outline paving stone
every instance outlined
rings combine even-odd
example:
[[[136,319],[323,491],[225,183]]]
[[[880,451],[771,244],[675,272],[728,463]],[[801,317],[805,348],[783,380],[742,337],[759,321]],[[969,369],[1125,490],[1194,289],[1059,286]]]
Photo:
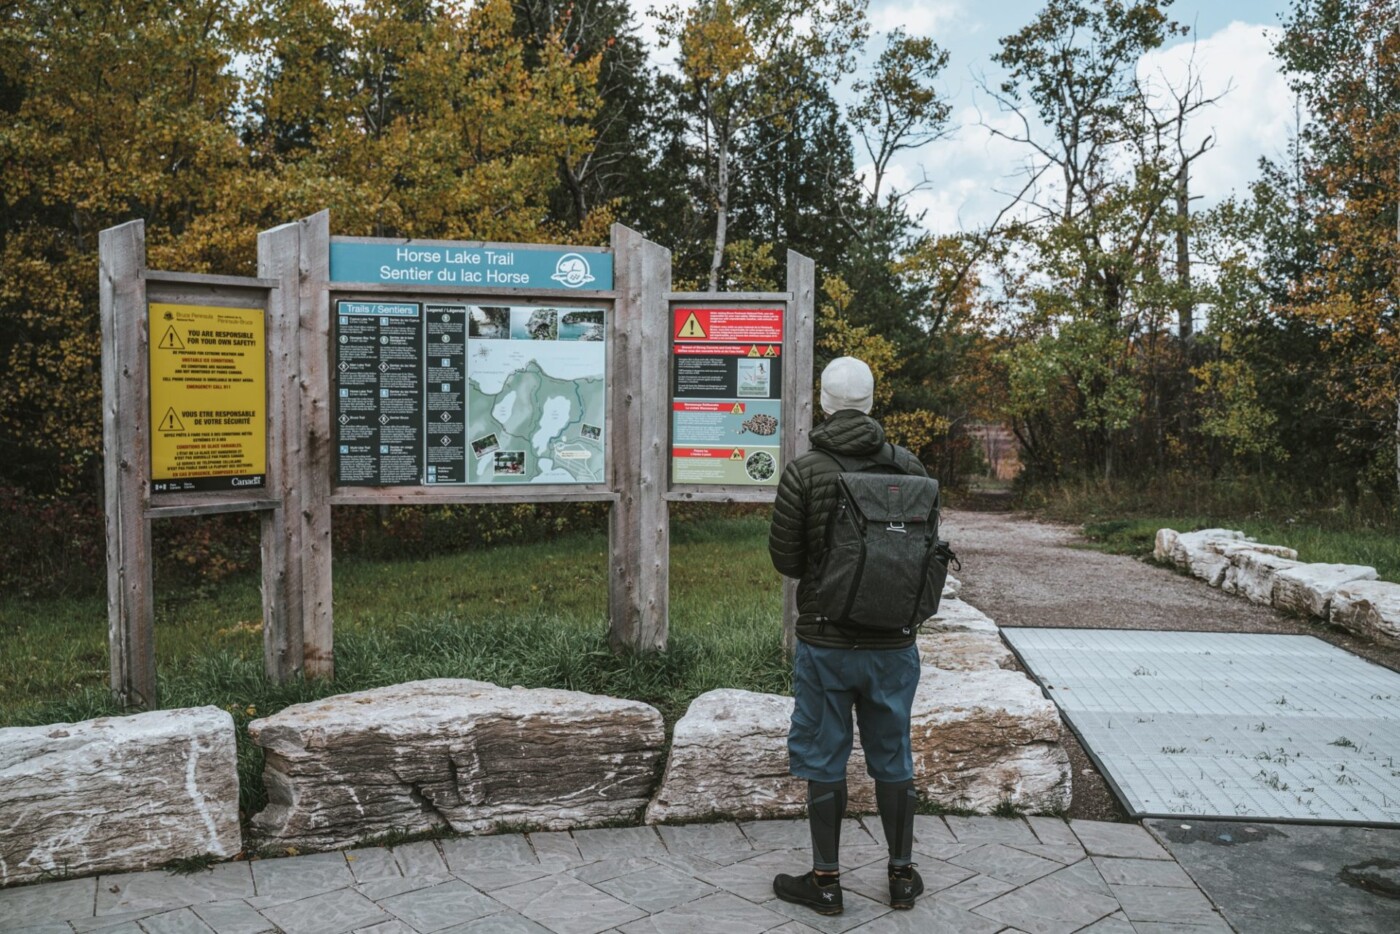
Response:
[[[384,899],[378,904],[397,918],[406,922],[422,934],[430,934],[462,922],[484,917],[500,910],[500,904],[463,882],[455,880],[424,889]]]
[[[140,927],[148,934],[216,934],[190,908],[186,907],[173,911],[167,912],[144,919],[140,923]]]
[[[815,929],[802,924],[796,921],[791,921],[779,927],[770,930],[765,934],[818,934]]]
[[[0,917],[10,919],[60,921],[93,916],[97,881],[96,877],[44,883],[11,889],[0,889]]]
[[[888,873],[885,865],[872,864],[852,872],[842,874],[842,885],[844,890],[856,892],[878,902],[888,902],[889,896]],[[974,871],[937,860],[930,860],[917,863],[917,870],[924,881],[926,895],[931,895],[976,875]]]
[[[356,882],[362,883],[387,879],[397,879],[403,876],[393,852],[384,847],[372,847],[361,849],[351,850],[345,853],[345,859]]]
[[[764,903],[764,907],[827,934],[839,934],[867,923],[891,911],[888,905],[873,900],[853,892],[845,892],[843,896],[844,912],[835,916],[822,916],[805,906],[784,902],[775,898]]]
[[[596,886],[600,883],[643,870],[658,867],[659,864],[648,858],[634,857],[626,858],[604,859],[567,870],[567,874],[590,885]]]
[[[1014,845],[1015,849],[1066,865],[1074,863],[1086,858],[1087,854],[1077,842],[1073,845],[1058,845],[1048,844],[1026,845]]]
[[[116,875],[99,876],[96,894],[96,914],[100,916],[116,913],[151,909],[183,907],[201,903],[247,898],[255,894],[250,863],[240,861],[216,864],[208,870],[182,875],[160,870]]]
[[[507,888],[544,877],[551,874],[541,867],[534,869],[503,869],[499,870],[479,869],[455,873],[454,877],[463,881],[480,891],[490,893],[503,888]]]
[[[1032,844],[1040,842],[1027,823],[1018,818],[1004,818],[980,816],[959,816],[949,815],[944,817],[944,821],[959,843],[985,844],[989,843]]]
[[[1135,934],[1135,930],[1128,918],[1119,911],[1081,930],[1080,934]]]
[[[1193,882],[1181,867],[1173,861],[1142,859],[1129,859],[1095,856],[1091,860],[1101,876],[1110,886],[1121,885],[1171,887],[1195,887]]]
[[[773,879],[778,873],[801,874],[811,867],[810,853],[803,850],[780,850],[765,852],[741,862],[701,871],[695,874],[699,879],[753,902],[760,903],[773,898]]]
[[[1026,821],[1033,831],[1041,844],[1052,845],[1067,845],[1080,847],[1079,841],[1070,827],[1067,821],[1059,818],[1040,816],[1028,816]]]
[[[560,871],[585,862],[573,837],[567,832],[537,832],[528,835],[539,864],[550,871]]]
[[[441,875],[389,878],[371,881],[354,886],[355,891],[376,902],[399,895],[420,890],[452,880],[454,876]]]
[[[257,860],[251,863],[257,895],[247,901],[259,910],[314,895],[350,886],[355,881],[341,851],[288,858]]]
[[[739,826],[741,831],[755,849],[762,850],[774,850],[805,847],[810,845],[809,821],[805,818],[796,819],[785,819],[741,822]]]
[[[417,934],[412,927],[397,919],[391,920],[356,930],[353,934]]]
[[[662,825],[657,828],[669,852],[685,855],[694,854],[717,863],[731,863],[752,857],[757,852],[735,823],[724,822],[720,823],[692,825]]]
[[[1136,934],[1234,934],[1233,930],[1223,919],[1213,923],[1201,925],[1169,922],[1133,922],[1133,929]]]
[[[138,929],[136,922],[158,914],[165,913],[163,909],[136,911],[104,916],[100,918],[74,919],[69,922],[76,934],[88,934],[88,932],[101,931],[105,932],[130,927]]]
[[[265,934],[274,930],[272,923],[243,901],[230,901],[193,906],[194,913],[218,934]]]
[[[620,931],[624,934],[714,934],[719,931],[728,934],[759,934],[784,924],[783,916],[728,893],[716,893],[621,926]]]
[[[1003,844],[987,844],[947,861],[955,865],[1017,885],[1022,885],[1062,868],[1064,864],[1041,858]]]
[[[839,852],[840,863],[843,870],[853,870],[877,862],[885,865],[888,861],[888,850],[886,846],[872,843],[868,845],[856,846],[850,846],[843,843]]]
[[[25,923],[15,927],[0,923],[0,930],[8,934],[73,934],[73,927],[66,922],[57,921],[34,924]]]
[[[981,844],[973,844],[969,843],[923,844],[916,838],[913,849],[916,856],[921,855],[932,859],[947,860],[971,851]]]
[[[435,842],[430,840],[415,842],[395,847],[391,850],[394,858],[405,877],[432,875],[446,876],[449,870]]]
[[[636,827],[574,830],[573,837],[583,859],[587,861],[639,857],[666,852],[654,828],[650,826]]]
[[[491,896],[558,934],[592,934],[625,924],[642,916],[642,911],[567,875],[553,875],[542,879],[493,892]]]
[[[975,875],[970,878],[947,888],[937,894],[938,899],[965,909],[970,909],[989,901],[1010,891],[1016,887],[1011,884],[985,875]]]
[[[74,929],[90,931],[100,930],[107,934],[146,934],[136,921],[124,921],[99,928]]]
[[[321,894],[268,908],[262,913],[286,934],[339,934],[390,920],[390,916],[370,900],[350,889]]]
[[[1121,905],[1125,914],[1135,925],[1139,922],[1168,922],[1182,924],[1212,924],[1219,920],[1219,916],[1208,899],[1196,887],[1180,888],[1134,885],[1111,885],[1112,893]]]
[[[1119,905],[1113,898],[1099,893],[1069,866],[989,901],[973,909],[976,914],[1019,928],[1031,934],[1068,934],[1117,912]]]
[[[1004,926],[999,922],[980,917],[958,906],[934,898],[921,897],[911,910],[891,911],[861,927],[858,934],[996,934],[1005,930]]]
[[[460,873],[471,869],[538,868],[540,863],[527,838],[519,833],[496,836],[466,837],[445,839],[441,843],[441,849],[450,870],[454,873]]]
[[[715,887],[667,868],[657,866],[653,868],[625,874],[594,886],[649,913],[657,913],[716,892]]]
[[[501,912],[447,929],[439,934],[552,934],[548,929],[509,909],[505,909]]]
[[[1168,860],[1172,858],[1144,828],[1136,824],[1130,824],[1073,820],[1070,825],[1089,855],[1129,858]]]
[[[930,815],[915,815],[914,822],[914,840],[916,845],[953,844],[957,842],[955,836],[941,817]]]

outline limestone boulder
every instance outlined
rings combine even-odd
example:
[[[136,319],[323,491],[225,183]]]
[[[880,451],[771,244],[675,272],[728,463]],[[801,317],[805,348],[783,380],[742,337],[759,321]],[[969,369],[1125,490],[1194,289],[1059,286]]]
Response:
[[[1357,581],[1376,580],[1377,573],[1374,567],[1341,564],[1308,563],[1276,572],[1274,576],[1273,606],[1284,611],[1327,619],[1333,593],[1342,585]]]
[[[1242,596],[1254,603],[1267,606],[1272,604],[1276,575],[1280,572],[1302,566],[1300,562],[1276,554],[1254,550],[1233,550],[1230,555],[1228,571],[1221,586],[1226,592]]]
[[[1400,584],[1386,581],[1368,580],[1345,583],[1334,589],[1329,608],[1329,622],[1353,633],[1387,645],[1400,647]]]
[[[923,625],[917,642],[922,664],[945,670],[979,670],[1015,667],[1014,656],[1002,641],[998,628],[990,618],[965,602],[955,599],[944,599],[937,614]]]
[[[1067,808],[1071,795],[1068,757],[1060,743],[1060,721],[1053,704],[1024,675],[1010,670],[947,671],[925,666],[914,701],[912,730],[916,782],[922,795],[945,806],[988,812],[1005,801],[1030,810]],[[698,697],[675,727],[671,754],[661,786],[647,810],[648,823],[716,818],[756,819],[802,815],[805,804],[805,782],[789,775],[786,741],[793,703],[792,698],[722,689]],[[874,810],[873,785],[867,774],[858,741],[848,768],[849,809],[854,813]]]
[[[0,729],[0,886],[58,875],[150,869],[175,859],[205,856],[232,857],[242,850],[238,810],[239,792],[234,724],[230,713],[213,706],[161,711],[44,726]]]
[[[1230,562],[1220,551],[1225,544],[1245,541],[1246,537],[1242,531],[1219,529],[1207,529],[1177,534],[1170,543],[1168,557],[1170,563],[1213,586],[1220,586]]]
[[[677,822],[714,818],[761,819],[805,815],[805,781],[790,775],[786,742],[794,703],[791,697],[720,688],[697,697],[674,727],[670,754],[661,785],[646,811],[646,823]],[[866,774],[858,736],[848,769],[848,807],[854,814],[875,810],[874,785]]]
[[[959,596],[961,585],[960,580],[949,574],[946,579],[942,593],[942,599],[955,598]]]
[[[293,706],[248,725],[250,737],[264,750],[269,805],[253,818],[253,827],[266,840],[311,847],[337,847],[391,831],[415,832],[445,827],[461,832],[487,833],[520,825],[558,830],[635,817],[647,803],[665,737],[661,713],[644,703],[563,690],[510,688],[465,679],[438,679],[401,684]]]
[[[1168,528],[1162,528],[1157,531],[1154,542],[1153,558],[1157,563],[1166,564],[1171,564],[1175,563],[1172,557],[1179,535],[1178,531]]]

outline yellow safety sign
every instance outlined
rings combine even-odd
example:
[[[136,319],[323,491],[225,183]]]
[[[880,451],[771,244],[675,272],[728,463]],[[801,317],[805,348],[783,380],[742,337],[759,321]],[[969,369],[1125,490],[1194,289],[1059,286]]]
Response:
[[[731,454],[730,459],[736,461],[744,459],[744,451],[741,449],[734,449]]]
[[[743,414],[745,410],[744,404],[737,402],[732,406],[731,414]]]
[[[752,358],[756,358],[761,356],[760,352],[756,344],[751,346],[747,354],[748,357]]]
[[[158,341],[150,347],[151,492],[259,489],[266,485],[267,435],[265,315],[262,309],[153,303],[149,306],[151,322],[169,322]]]
[[[777,356],[777,351],[775,347],[770,344],[764,352],[763,356],[771,358]]]
[[[695,313],[691,312],[677,335],[682,338],[703,339],[707,337],[706,332]]]

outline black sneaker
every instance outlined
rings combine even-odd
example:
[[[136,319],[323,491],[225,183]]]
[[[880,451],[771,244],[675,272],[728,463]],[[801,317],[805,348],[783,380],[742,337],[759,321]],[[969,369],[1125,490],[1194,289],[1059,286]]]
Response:
[[[837,915],[843,912],[843,898],[838,876],[830,877],[830,882],[823,884],[818,882],[818,877],[813,870],[802,876],[778,875],[774,878],[773,889],[778,898],[787,902],[804,905],[824,915]]]
[[[924,884],[913,864],[902,867],[888,866],[891,907],[895,909],[910,909],[915,905],[915,900],[924,890]]]

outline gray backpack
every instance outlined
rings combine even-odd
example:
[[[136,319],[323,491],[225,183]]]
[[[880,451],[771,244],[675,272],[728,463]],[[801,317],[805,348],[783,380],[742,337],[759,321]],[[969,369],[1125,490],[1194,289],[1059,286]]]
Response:
[[[838,478],[839,498],[826,526],[824,558],[812,570],[811,589],[824,622],[843,628],[910,634],[937,611],[950,560],[956,560],[946,543],[938,539],[939,511],[939,484],[932,478],[904,474],[895,459],[893,445],[887,445],[876,457],[851,459],[822,450],[843,469]]]

